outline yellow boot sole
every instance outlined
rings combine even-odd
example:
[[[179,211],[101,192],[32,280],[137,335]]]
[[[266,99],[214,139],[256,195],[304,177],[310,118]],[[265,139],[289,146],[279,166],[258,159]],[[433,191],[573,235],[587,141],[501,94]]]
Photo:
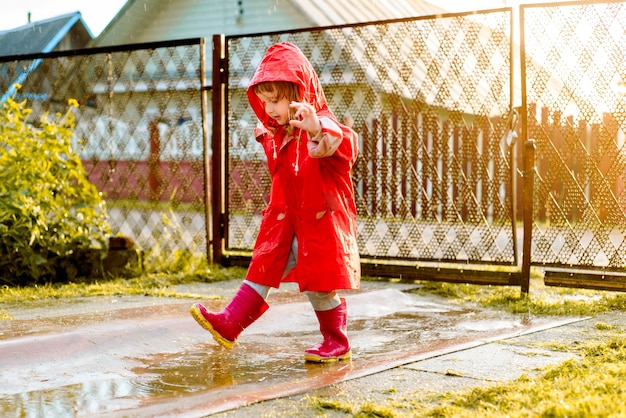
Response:
[[[228,349],[232,349],[234,345],[234,341],[227,340],[218,333],[213,327],[210,322],[205,319],[195,304],[190,307],[190,312],[192,316],[200,326],[202,326],[205,330],[209,331],[216,342],[222,346]]]

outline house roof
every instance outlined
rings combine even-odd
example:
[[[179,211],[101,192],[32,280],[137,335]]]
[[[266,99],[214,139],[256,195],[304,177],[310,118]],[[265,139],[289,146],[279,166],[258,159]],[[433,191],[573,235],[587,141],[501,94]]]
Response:
[[[82,19],[80,12],[75,12],[32,23],[13,29],[0,32],[0,60],[5,57],[41,53],[63,50],[74,49],[85,46],[94,37]],[[0,102],[4,102],[16,94],[16,84],[23,84],[32,73],[36,71],[43,60],[35,59],[26,67],[18,66],[12,80],[7,80],[8,86],[6,91],[0,91]]]
[[[326,26],[365,22],[441,14],[446,13],[446,10],[422,0],[344,0],[340,1],[330,0],[291,0],[301,11],[309,16],[315,26]]]
[[[289,30],[303,28],[346,24],[440,14],[445,13],[444,9],[422,0],[248,0],[242,2],[215,0],[129,0],[94,42],[94,46],[104,46],[192,38],[210,38],[215,34],[235,35],[260,32]]]
[[[91,39],[93,36],[83,21],[80,12],[75,12],[40,21],[31,23],[17,28],[4,31],[0,31],[0,56],[22,55],[25,54],[52,52],[56,48],[75,25],[81,24],[88,34]]]

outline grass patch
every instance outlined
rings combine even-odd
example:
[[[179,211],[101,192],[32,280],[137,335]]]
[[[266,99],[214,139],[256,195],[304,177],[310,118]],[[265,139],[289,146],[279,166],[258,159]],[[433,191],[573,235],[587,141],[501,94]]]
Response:
[[[310,404],[317,412],[332,411],[350,415],[356,418],[392,418],[398,416],[393,407],[377,405],[371,402],[366,402],[359,406],[355,406],[349,403],[329,400],[317,397],[310,397],[309,400]]]
[[[626,332],[622,327],[597,321],[595,327],[597,334],[593,338],[575,344],[549,343],[550,349],[576,353],[578,358],[543,368],[538,375],[531,377],[525,375],[513,381],[456,392],[441,392],[429,395],[390,401],[378,408],[388,407],[391,411],[385,416],[402,417],[508,417],[607,417],[626,416],[626,387],[623,383],[626,378]],[[626,310],[626,294],[618,292],[546,287],[541,280],[535,279],[531,284],[530,295],[522,294],[518,287],[492,286],[424,281],[415,292],[421,294],[439,295],[449,300],[519,313],[591,316],[607,312]],[[353,405],[352,410],[359,411],[359,407]]]
[[[197,298],[201,296],[206,298],[206,295],[196,295],[176,292],[175,286],[179,284],[198,282],[214,282],[233,279],[242,279],[245,274],[245,269],[236,267],[224,268],[217,266],[210,266],[206,271],[189,274],[146,274],[139,277],[127,279],[121,278],[115,278],[110,280],[87,283],[69,283],[11,287],[7,286],[0,287],[0,304],[7,303],[35,303],[40,300],[81,297],[124,295],[139,295],[161,297],[186,298]],[[7,319],[0,310],[0,320]]]
[[[0,321],[9,320],[10,320],[14,319],[12,315],[8,312],[4,310],[0,310]]]
[[[310,397],[309,402],[310,406],[319,412],[330,410],[347,414],[353,414],[354,410],[352,405],[343,402],[328,400],[317,397]]]
[[[191,203],[180,202],[175,200],[165,201],[144,201],[132,199],[111,199],[106,201],[107,209],[115,208],[127,210],[132,210],[152,212],[162,211],[163,212],[168,212],[173,209],[179,212],[193,212],[204,213],[205,209],[203,202]]]
[[[558,365],[546,367],[539,376],[531,378],[525,376],[507,383],[455,393],[449,392],[433,395],[430,399],[417,401],[407,401],[403,404],[396,404],[397,416],[401,416],[400,410],[410,410],[412,416],[435,417],[542,417],[607,417],[626,416],[626,404],[622,401],[626,395],[626,387],[622,384],[626,378],[626,334],[623,330],[619,331],[611,330],[604,341],[594,340],[569,349],[580,356],[580,360],[568,360]]]
[[[436,282],[420,282],[420,288],[413,291],[420,294],[432,294],[441,296],[451,300],[456,300],[460,303],[465,302],[473,303],[483,307],[502,309],[512,313],[528,313],[546,315],[590,316],[615,310],[626,310],[626,294],[620,292],[600,291],[585,289],[575,289],[544,286],[540,280],[532,280],[529,295],[522,294],[519,287],[496,286]]]

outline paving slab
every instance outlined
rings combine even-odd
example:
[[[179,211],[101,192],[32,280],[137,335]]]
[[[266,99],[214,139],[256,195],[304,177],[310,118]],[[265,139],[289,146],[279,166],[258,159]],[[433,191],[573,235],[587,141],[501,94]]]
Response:
[[[446,355],[433,358],[407,365],[406,368],[431,373],[450,375],[492,382],[502,382],[516,379],[524,375],[530,376],[535,374],[545,366],[576,358],[575,354],[564,352],[556,352],[548,349],[519,346],[508,343],[506,339],[498,342],[483,345]]]

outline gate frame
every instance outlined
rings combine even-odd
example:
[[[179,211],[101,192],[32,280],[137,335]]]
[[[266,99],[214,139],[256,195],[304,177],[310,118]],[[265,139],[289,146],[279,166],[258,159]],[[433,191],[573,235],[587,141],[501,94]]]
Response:
[[[516,236],[517,223],[515,209],[516,204],[515,193],[516,188],[515,147],[518,145],[514,142],[509,146],[510,182],[511,203],[509,208],[512,221],[514,257],[514,263],[510,265],[499,265],[497,270],[478,269],[479,264],[467,264],[448,262],[415,261],[395,260],[388,258],[361,257],[361,266],[362,274],[383,277],[399,277],[403,281],[425,280],[458,283],[505,286],[520,286],[522,293],[528,293],[530,272],[526,270],[520,270]],[[226,112],[228,104],[226,93],[228,74],[228,47],[225,35],[216,33],[212,38],[213,46],[212,106],[213,112],[213,163],[211,167],[212,177],[212,217],[213,221],[212,236],[212,259],[215,263],[227,266],[235,265],[247,267],[251,257],[251,251],[226,251],[225,247],[228,224],[228,205],[226,180],[228,176],[226,169],[227,141]],[[397,19],[387,21],[301,29],[292,31],[272,32],[251,35],[267,35],[359,26],[366,24],[399,22],[407,19]],[[513,66],[514,48],[512,7],[483,11],[485,12],[510,11],[510,34],[509,61]],[[512,107],[514,91],[514,81],[512,75],[509,82],[509,91],[511,114],[515,113]],[[446,17],[464,15],[463,13],[449,13]]]
[[[536,3],[532,4],[523,4],[519,6],[520,54],[520,68],[522,111],[521,136],[525,139],[524,156],[524,170],[522,174],[524,184],[523,203],[524,213],[523,217],[524,237],[522,276],[529,275],[531,265],[540,268],[544,271],[544,285],[549,286],[626,292],[626,270],[622,272],[615,269],[604,269],[600,267],[595,268],[582,266],[578,267],[571,267],[533,263],[531,251],[532,233],[534,221],[534,182],[536,166],[535,155],[535,139],[529,138],[528,125],[528,106],[526,90],[527,86],[526,49],[525,41],[524,10],[534,8],[561,7],[602,4],[620,3],[626,5],[626,0],[589,0],[583,3],[576,1]]]

